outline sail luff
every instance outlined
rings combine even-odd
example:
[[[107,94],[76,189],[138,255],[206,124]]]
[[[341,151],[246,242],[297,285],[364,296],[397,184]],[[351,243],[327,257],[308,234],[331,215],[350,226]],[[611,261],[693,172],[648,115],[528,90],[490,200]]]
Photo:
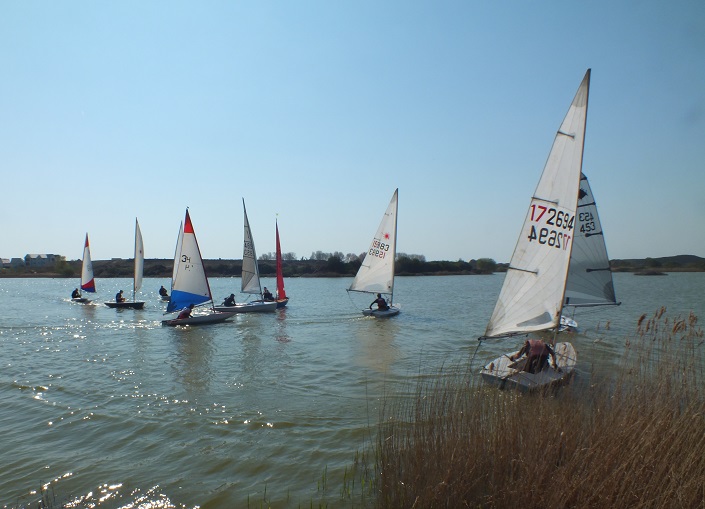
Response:
[[[545,166],[531,201],[496,305],[485,332],[485,337],[497,337],[556,328],[559,322],[573,242],[584,143],[590,74],[588,70],[557,132]]]
[[[393,305],[394,301],[393,299],[395,278],[395,267],[396,263],[397,243],[396,241],[397,237],[397,231],[398,209],[398,187],[394,192],[395,202],[394,225],[394,244],[393,248],[391,268],[392,280],[392,285],[390,297],[390,305]]]

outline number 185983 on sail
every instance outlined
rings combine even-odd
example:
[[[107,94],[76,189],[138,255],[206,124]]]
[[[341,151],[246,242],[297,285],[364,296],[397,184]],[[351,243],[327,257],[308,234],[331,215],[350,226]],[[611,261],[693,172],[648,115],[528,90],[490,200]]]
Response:
[[[568,247],[572,238],[571,233],[573,229],[575,216],[567,212],[559,210],[553,207],[548,207],[541,205],[531,204],[530,211],[531,222],[540,223],[544,226],[531,224],[531,228],[528,236],[529,242],[537,241],[540,244],[564,250]]]

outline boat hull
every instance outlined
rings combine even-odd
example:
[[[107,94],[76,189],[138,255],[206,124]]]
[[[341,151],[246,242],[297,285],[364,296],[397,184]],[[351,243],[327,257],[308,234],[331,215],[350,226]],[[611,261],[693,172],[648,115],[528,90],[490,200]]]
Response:
[[[573,376],[577,359],[577,355],[571,343],[557,343],[554,349],[556,357],[557,370],[549,365],[539,373],[530,373],[523,371],[526,358],[515,361],[510,360],[510,356],[518,354],[518,351],[510,354],[505,354],[495,359],[482,368],[481,374],[484,381],[493,385],[497,385],[500,389],[513,389],[523,391],[534,391],[565,383]]]
[[[392,305],[389,309],[385,310],[380,310],[376,309],[374,310],[366,309],[362,311],[364,316],[372,316],[378,318],[386,318],[398,315],[400,313],[400,309],[393,306]]]
[[[145,302],[143,301],[129,301],[124,302],[105,302],[105,305],[111,308],[123,309],[127,308],[134,309],[143,309]]]
[[[288,298],[276,300],[276,307],[277,309],[285,307],[288,304],[289,298],[287,297]]]
[[[71,298],[72,302],[86,304],[92,302],[88,299],[83,297],[78,297],[80,298]]]
[[[204,315],[198,315],[182,319],[163,320],[161,325],[172,326],[183,326],[202,325],[222,322],[234,316],[234,313],[229,313],[217,312]]]
[[[277,307],[277,301],[254,301],[247,303],[237,304],[234,306],[215,306],[215,310],[220,312],[240,314],[241,313],[248,313],[271,312],[275,311]]]

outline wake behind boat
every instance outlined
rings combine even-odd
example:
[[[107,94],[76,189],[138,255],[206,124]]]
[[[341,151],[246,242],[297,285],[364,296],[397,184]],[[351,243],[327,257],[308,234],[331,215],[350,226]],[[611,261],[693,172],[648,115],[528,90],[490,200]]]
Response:
[[[162,324],[167,326],[190,325],[201,325],[221,322],[235,316],[231,313],[222,313],[216,312],[212,305],[212,297],[204,267],[202,258],[188,210],[187,208],[184,222],[179,229],[172,280],[172,290],[167,308],[167,313],[182,312],[186,308],[192,308],[199,305],[210,303],[212,312],[208,314],[192,316],[185,318],[175,318],[163,320]]]
[[[372,303],[378,305],[378,309],[372,309],[372,305],[362,311],[363,315],[384,318],[397,315],[400,311],[399,307],[393,305],[393,300],[395,269],[397,224],[398,201],[398,189],[396,189],[363,261],[348,291],[352,291],[373,294],[377,294],[377,299]],[[388,301],[381,295],[389,295]]]
[[[535,389],[566,381],[573,373],[577,356],[571,343],[555,343],[563,307],[576,234],[578,203],[581,193],[580,186],[589,90],[590,74],[588,70],[555,137],[551,151],[532,199],[499,296],[485,333],[480,339],[505,337],[550,330],[554,330],[553,349],[556,355],[556,368],[550,367],[545,361],[549,354],[545,343],[533,340],[526,342],[528,359],[542,358],[537,373],[532,364],[519,363],[511,360],[509,355],[502,356],[485,365],[481,371],[483,379],[504,387],[508,386]]]

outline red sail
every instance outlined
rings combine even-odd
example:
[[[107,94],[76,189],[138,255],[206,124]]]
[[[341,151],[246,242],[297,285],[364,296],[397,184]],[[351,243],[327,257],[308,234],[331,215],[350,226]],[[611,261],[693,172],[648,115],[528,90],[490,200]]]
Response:
[[[284,286],[284,282],[282,268],[282,257],[281,252],[279,235],[278,228],[278,223],[276,226],[276,275],[277,295],[277,299],[281,300],[286,298],[286,294]]]

